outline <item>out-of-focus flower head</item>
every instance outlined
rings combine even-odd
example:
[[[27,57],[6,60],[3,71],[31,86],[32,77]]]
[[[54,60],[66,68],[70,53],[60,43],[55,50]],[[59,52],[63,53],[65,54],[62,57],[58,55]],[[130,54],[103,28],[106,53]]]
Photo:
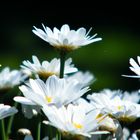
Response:
[[[19,111],[14,107],[12,107],[8,105],[0,104],[0,120],[9,116],[13,115]]]
[[[0,73],[0,91],[4,91],[12,88],[17,85],[18,85],[22,82],[23,82],[25,78],[22,74],[21,71],[15,70],[11,70],[11,72],[9,67],[5,67]]]
[[[28,61],[23,61],[23,65],[21,65],[21,68],[27,71],[29,71],[34,74],[38,77],[39,76],[41,78],[46,79],[50,76],[54,75],[59,76],[60,74],[60,59],[55,58],[50,61],[51,62],[45,61],[42,62],[42,64],[36,56],[32,56],[33,63],[27,60]],[[64,74],[68,74],[70,73],[77,72],[77,68],[75,68],[73,64],[70,63],[72,63],[72,59],[70,58],[65,61]]]
[[[84,86],[82,87],[88,86],[93,83],[96,79],[95,79],[94,75],[93,75],[88,71],[85,72],[79,71],[65,78],[69,79],[67,80],[75,79],[79,81],[79,83],[80,83]]]

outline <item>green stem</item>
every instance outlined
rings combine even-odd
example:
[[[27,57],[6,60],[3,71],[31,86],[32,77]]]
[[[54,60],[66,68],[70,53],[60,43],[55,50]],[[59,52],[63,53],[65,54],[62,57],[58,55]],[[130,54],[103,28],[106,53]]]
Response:
[[[38,123],[37,134],[37,140],[40,140],[41,132],[41,124],[40,119]]]
[[[56,137],[56,140],[61,140],[61,132],[58,130]]]
[[[58,134],[59,132],[59,140],[61,140],[61,132],[59,130]]]
[[[1,124],[2,136],[2,140],[6,140],[6,136],[5,129],[4,119],[1,120]]]
[[[65,51],[64,53],[63,49],[61,52],[60,50],[60,78],[63,78],[64,74],[65,61],[66,53]]]
[[[7,137],[9,137],[9,135],[10,135],[13,122],[14,118],[15,115],[11,115],[13,116],[10,116],[8,123],[7,130]],[[15,109],[16,107],[17,109],[18,104],[16,101],[14,104]]]

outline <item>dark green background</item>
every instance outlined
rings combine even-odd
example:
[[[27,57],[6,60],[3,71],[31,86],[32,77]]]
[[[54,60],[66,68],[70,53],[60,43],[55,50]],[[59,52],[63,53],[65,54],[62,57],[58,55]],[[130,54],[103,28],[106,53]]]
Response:
[[[1,18],[0,27],[1,42],[0,47],[1,47],[0,56],[0,63],[4,66],[2,67],[9,66],[12,68],[19,68],[19,66],[23,60],[31,60],[31,55],[36,55],[41,60],[50,60],[55,57],[59,57],[58,56],[57,52],[47,43],[42,40],[32,33],[33,25],[37,26],[38,28],[42,28],[41,24],[43,23],[47,26],[52,28],[55,26],[59,28],[66,23],[70,25],[71,29],[77,29],[80,27],[85,27],[87,30],[91,27],[93,27],[91,34],[98,33],[98,37],[102,37],[104,39],[102,41],[91,44],[75,51],[69,54],[69,57],[72,57],[75,64],[79,69],[84,71],[88,70],[92,72],[95,76],[97,80],[92,86],[92,90],[95,91],[100,90],[104,88],[117,89],[127,90],[131,91],[132,90],[139,89],[140,85],[138,79],[125,78],[120,75],[125,74],[134,74],[129,69],[129,58],[131,57],[135,59],[140,53],[140,44],[139,9],[135,6],[138,4],[128,6],[113,2],[111,3],[112,5],[101,3],[99,1],[96,3],[87,2],[83,1],[83,2],[77,4],[68,2],[63,3],[46,1],[40,1],[31,3],[24,2],[1,4],[0,11],[0,20]]]
[[[76,4],[76,1],[65,1],[61,4],[60,1],[27,1],[29,2],[21,1],[16,2],[12,1],[5,1],[5,3],[1,2],[0,5],[0,63],[2,67],[9,66],[13,69],[20,69],[19,65],[21,65],[23,60],[31,60],[32,55],[36,55],[41,61],[46,60],[50,60],[55,57],[59,57],[56,51],[48,44],[32,33],[33,26],[37,26],[38,28],[42,28],[41,24],[45,23],[43,24],[52,28],[55,26],[60,29],[63,24],[69,24],[72,29],[77,29],[80,27],[84,27],[88,30],[90,27],[94,27],[90,34],[98,33],[98,37],[102,37],[104,39],[102,41],[94,43],[72,52],[67,56],[73,58],[73,62],[78,69],[84,71],[88,70],[94,74],[97,80],[93,83],[91,87],[93,92],[101,90],[105,88],[116,89],[120,89],[126,91],[131,91],[136,90],[140,88],[140,84],[139,79],[128,78],[120,76],[123,74],[135,74],[129,70],[129,58],[133,57],[136,61],[136,57],[140,54],[140,28],[139,15],[140,11],[137,3],[133,2],[128,2],[123,5],[122,2],[117,1],[117,3],[114,1],[110,2],[94,1],[91,2],[87,1],[78,1]],[[31,120],[27,120],[22,114],[18,113],[15,118],[13,127],[12,131],[12,135],[16,135],[18,129],[22,127],[26,127],[30,129],[36,138],[36,131],[37,117]],[[6,95],[5,101],[8,105],[12,100],[12,96],[16,95],[19,92],[18,87]],[[136,127],[139,125],[133,125]],[[19,112],[21,111],[19,108]]]

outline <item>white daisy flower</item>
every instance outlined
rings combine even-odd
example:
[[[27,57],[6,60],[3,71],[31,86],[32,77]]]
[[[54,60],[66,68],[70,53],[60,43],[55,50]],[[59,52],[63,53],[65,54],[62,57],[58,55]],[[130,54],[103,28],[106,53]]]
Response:
[[[31,62],[27,60],[28,61],[23,61],[23,65],[21,65],[21,69],[22,68],[27,71],[31,71],[29,72],[39,75],[39,77],[46,79],[47,78],[52,75],[54,75],[59,76],[60,72],[60,59],[55,58],[50,61],[51,62],[45,61],[42,62],[42,64],[36,56],[32,56],[32,58],[33,62]],[[77,71],[77,67],[76,69],[73,64],[70,63],[72,63],[72,59],[70,58],[65,61],[64,74],[67,74],[72,73]]]
[[[42,106],[48,104],[46,105],[51,105],[53,104],[57,106],[60,106],[68,104],[73,101],[78,99],[79,98],[89,90],[89,88],[88,87],[82,88],[78,81],[74,80],[68,81],[65,79],[61,79],[53,75],[54,76],[50,76],[46,81],[46,83],[43,81],[39,79],[34,80],[32,79],[29,80],[29,83],[26,84],[19,87],[25,97],[15,97],[14,100],[21,103],[29,105],[37,105]]]
[[[23,76],[21,71],[15,70],[11,70],[11,72],[9,67],[5,67],[0,73],[0,91],[8,90],[8,89],[12,88],[17,85],[18,85],[22,82],[24,81],[25,77]]]
[[[103,119],[103,117],[102,117],[98,119],[99,111],[100,110],[95,110],[88,113],[83,109],[83,106],[75,106],[71,104],[70,103],[67,107],[63,106],[59,108],[57,108],[54,106],[52,106],[48,108],[45,107],[47,106],[43,106],[43,111],[46,115],[47,116],[49,121],[44,121],[45,124],[48,124],[53,126],[60,130],[61,132],[65,134],[78,135],[82,135],[87,137],[91,137],[91,133],[97,130],[100,123]]]
[[[132,71],[137,75],[122,75],[122,76],[136,78],[140,78],[140,56],[137,56],[138,63],[137,64],[133,58],[130,58],[129,62],[131,66],[129,67],[131,71]]]
[[[138,91],[134,91],[130,93],[130,92],[125,91],[122,95],[123,95],[122,98],[122,100],[134,102],[132,103],[138,103],[140,100],[140,92]]]
[[[75,73],[74,74],[67,77],[68,80],[75,79],[79,81],[79,83],[80,83],[84,86],[82,87],[88,86],[93,83],[96,79],[95,79],[94,75],[93,75],[89,72],[88,71],[86,72],[79,71]]]
[[[79,106],[83,106],[83,108],[87,113],[93,110],[94,109],[93,105],[91,105],[88,101],[83,98],[80,98],[75,101],[71,103],[74,103],[72,104]]]
[[[37,28],[34,25],[33,33],[40,37],[42,39],[47,42],[51,45],[58,49],[63,49],[61,50],[70,51],[79,48],[80,46],[84,46],[94,42],[102,40],[102,38],[96,38],[94,37],[98,34],[94,34],[94,35],[90,37],[89,34],[92,28],[86,33],[86,29],[82,27],[75,31],[76,30],[70,30],[70,29],[69,25],[65,24],[60,28],[62,29],[58,30],[55,26],[53,29],[53,32],[49,27],[42,25],[44,30]]]
[[[110,98],[114,98],[116,96],[122,97],[122,91],[120,89],[116,90],[104,89],[102,90],[98,93],[103,94],[104,94]]]
[[[102,90],[98,93],[103,94],[104,94],[108,96],[110,98],[114,98],[115,96],[119,96],[122,100],[126,101],[130,101],[136,103],[138,103],[140,99],[140,97],[139,99],[140,95],[139,91],[135,91],[131,92],[131,93],[126,91],[124,92],[120,90],[115,90],[105,89],[103,90]]]
[[[12,107],[8,105],[0,104],[0,120],[7,117],[12,115],[18,112],[18,110],[14,107]]]
[[[101,109],[103,113],[105,112],[113,116],[119,120],[125,122],[131,122],[135,120],[140,117],[140,105],[135,103],[129,102],[131,101],[126,101],[122,100],[119,96],[115,96],[114,98],[111,98],[104,94],[97,94],[93,93],[92,95],[88,95],[87,97],[90,101],[93,106],[98,109]]]

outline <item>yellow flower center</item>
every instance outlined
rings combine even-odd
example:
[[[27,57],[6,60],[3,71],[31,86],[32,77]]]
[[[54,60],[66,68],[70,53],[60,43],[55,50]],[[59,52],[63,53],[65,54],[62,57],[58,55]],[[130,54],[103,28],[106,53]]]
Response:
[[[117,106],[118,111],[119,110],[122,110],[123,108],[123,106]]]
[[[46,79],[50,76],[54,75],[59,76],[59,74],[57,73],[44,71],[38,71],[38,74],[40,78],[45,79]]]
[[[51,103],[52,101],[52,97],[48,96],[46,96],[46,99],[48,103]]]
[[[83,127],[84,126],[78,123],[73,123],[74,127],[78,129],[82,129]]]

